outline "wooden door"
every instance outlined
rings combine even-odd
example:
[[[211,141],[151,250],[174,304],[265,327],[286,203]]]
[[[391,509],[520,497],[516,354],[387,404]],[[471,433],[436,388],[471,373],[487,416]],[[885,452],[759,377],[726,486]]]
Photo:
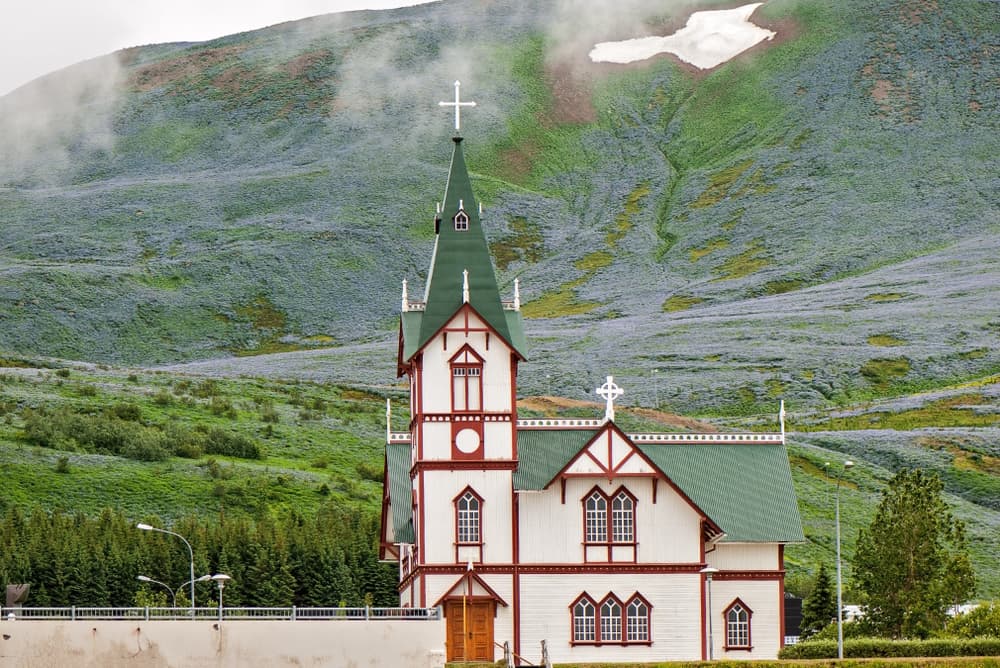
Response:
[[[446,602],[445,611],[447,622],[447,661],[492,661],[494,656],[493,647],[493,623],[495,602],[491,600],[469,600],[453,599]],[[467,615],[467,620],[463,615]]]

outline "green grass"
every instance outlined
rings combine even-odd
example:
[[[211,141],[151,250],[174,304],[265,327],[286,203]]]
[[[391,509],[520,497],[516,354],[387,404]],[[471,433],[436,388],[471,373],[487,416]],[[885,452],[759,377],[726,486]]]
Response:
[[[704,299],[698,297],[687,295],[673,295],[666,300],[662,306],[662,310],[666,312],[674,312],[686,310],[698,304],[702,303]]]

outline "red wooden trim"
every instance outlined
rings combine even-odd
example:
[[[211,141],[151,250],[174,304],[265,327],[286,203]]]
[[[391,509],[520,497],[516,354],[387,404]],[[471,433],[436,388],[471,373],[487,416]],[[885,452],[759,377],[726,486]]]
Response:
[[[596,574],[656,574],[697,575],[704,564],[643,564],[627,562],[614,563],[604,562],[593,562],[588,564],[578,563],[552,564],[517,564],[507,563],[503,564],[491,563],[478,564],[474,567],[476,572],[487,574],[512,574],[516,572],[524,575],[563,574],[591,575]],[[413,567],[423,574],[432,575],[455,574],[464,572],[467,568],[466,564],[421,564]]]
[[[519,352],[496,331],[482,315],[478,313],[474,307],[469,303],[465,303],[433,334],[428,338],[427,343],[420,349],[413,354],[415,355],[420,354],[427,345],[439,334],[448,331],[448,326],[463,309],[467,310],[476,315],[485,326],[483,331],[490,332],[498,337],[502,341],[508,344],[513,354],[517,355],[519,359],[525,359]]]
[[[478,364],[482,365],[485,360],[470,344],[466,343],[448,360],[449,364],[453,364],[461,366],[471,365],[477,363],[463,362],[455,362],[457,358],[465,353],[470,353],[478,360]]]
[[[708,645],[707,622],[708,616],[706,596],[706,577],[703,572],[700,576],[699,598],[700,600],[700,614],[701,622],[700,627],[701,639],[702,661],[707,661],[708,653]],[[702,559],[704,562],[704,554],[702,554]],[[704,552],[703,546],[701,551]]]
[[[784,571],[751,570],[741,571],[722,571],[714,575],[713,579],[717,581],[761,580],[781,580],[784,576]]]
[[[514,651],[516,655],[521,656],[521,645],[520,640],[521,636],[520,597],[520,572],[517,565],[520,561],[519,532],[519,495],[511,488],[512,504],[512,560],[515,565],[513,569],[512,587],[513,607],[513,637]]]
[[[511,451],[512,459],[517,459],[518,455],[517,436],[517,383],[518,361],[517,357],[513,353],[510,357],[510,386],[511,390],[510,401],[510,406],[512,421],[512,427],[511,434],[512,438]]]
[[[657,499],[657,493],[659,478],[657,477],[652,477],[652,503],[656,505]]]
[[[482,460],[466,461],[444,460],[426,460],[415,462],[414,467],[414,471],[447,471],[470,470],[478,471],[485,470],[513,470],[517,469],[518,461],[505,460]]]
[[[492,600],[500,604],[504,607],[509,607],[508,603],[500,596],[474,571],[470,571],[466,570],[464,575],[457,580],[431,607],[439,607],[445,600],[457,598],[462,598],[464,594],[452,594],[462,585],[464,591],[470,591],[472,582],[475,582],[487,592],[486,596],[479,595],[466,597],[470,600]]]

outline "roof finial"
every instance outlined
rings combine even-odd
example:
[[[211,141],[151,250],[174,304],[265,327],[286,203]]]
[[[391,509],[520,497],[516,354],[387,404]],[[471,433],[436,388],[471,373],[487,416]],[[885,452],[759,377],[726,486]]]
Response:
[[[460,102],[460,82],[456,80],[454,83],[455,91],[455,102],[439,102],[439,106],[443,107],[448,106],[454,106],[455,110],[455,126],[456,134],[460,129],[460,108],[464,106],[472,107],[476,106],[476,102]]]
[[[391,401],[388,396],[386,399],[386,441],[387,443],[391,441]]]
[[[516,278],[514,281],[514,310],[519,312],[520,308],[519,279]]]
[[[781,437],[783,443],[785,438],[785,418],[786,416],[784,400],[782,399],[780,402],[779,417]]]
[[[402,298],[401,302],[402,304],[401,309],[404,313],[408,311],[408,301],[407,280],[403,278],[402,283]]]
[[[613,421],[615,417],[614,406],[614,400],[624,393],[623,389],[616,385],[613,381],[613,376],[606,376],[606,382],[596,390],[596,393],[606,400],[606,410],[605,421]]]
[[[467,269],[463,269],[463,303],[469,303],[470,299],[469,287],[469,283],[468,279],[469,273]]]

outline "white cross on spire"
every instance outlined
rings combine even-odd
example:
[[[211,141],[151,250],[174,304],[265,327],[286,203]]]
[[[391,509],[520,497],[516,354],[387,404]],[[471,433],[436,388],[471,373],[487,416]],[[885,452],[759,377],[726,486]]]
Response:
[[[450,106],[454,106],[455,110],[455,128],[456,132],[460,130],[460,108],[464,106],[472,107],[476,106],[476,102],[460,102],[460,82],[456,80],[454,83],[455,91],[455,98],[454,102],[439,102],[439,106],[443,107]]]
[[[613,381],[613,376],[606,376],[606,382],[596,390],[596,393],[607,401],[605,421],[613,421],[615,417],[614,406],[614,400],[623,394],[624,390],[618,386]]]

